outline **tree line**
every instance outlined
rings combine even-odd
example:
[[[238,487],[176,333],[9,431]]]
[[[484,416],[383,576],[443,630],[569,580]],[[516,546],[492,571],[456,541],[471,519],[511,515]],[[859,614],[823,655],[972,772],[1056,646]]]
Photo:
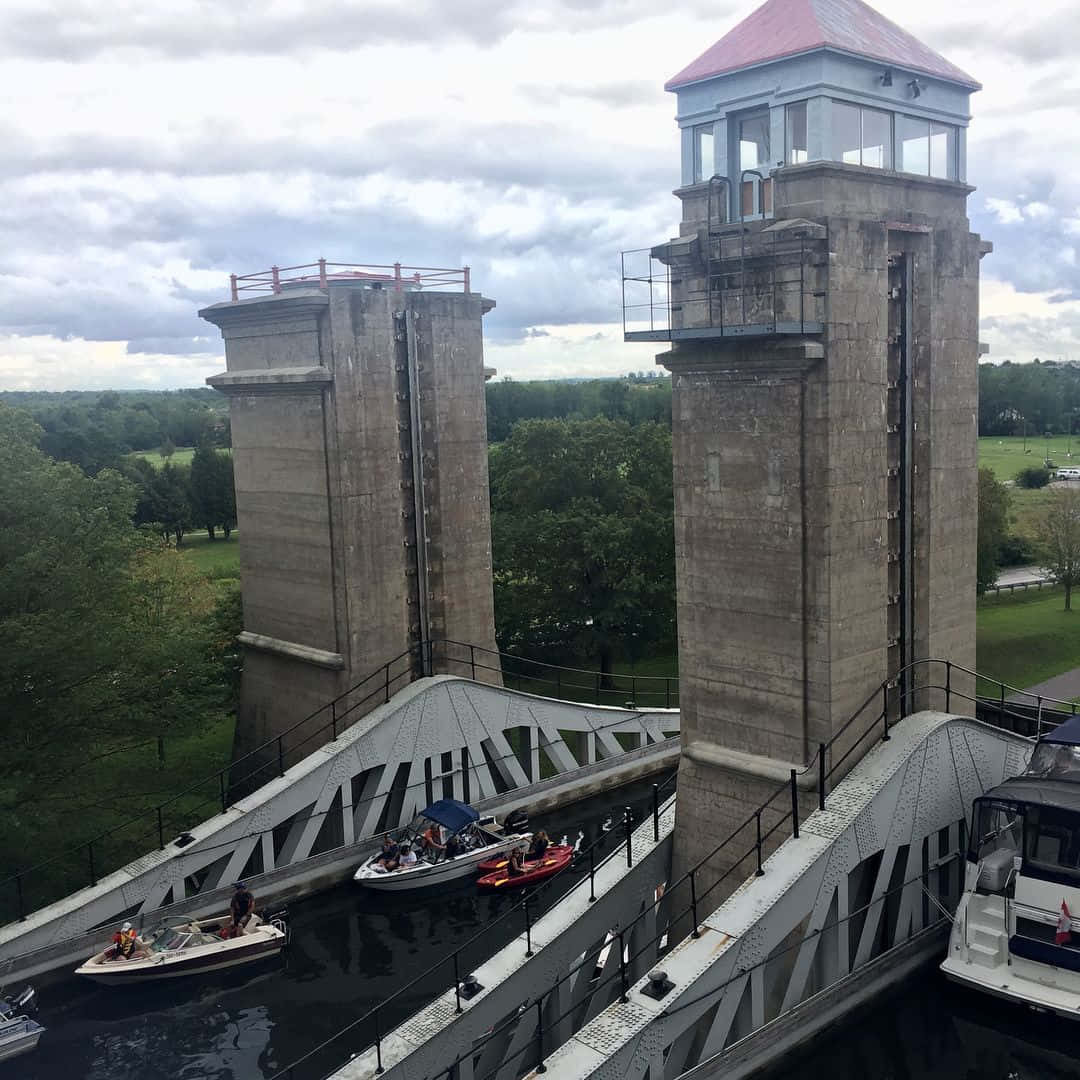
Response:
[[[0,394],[0,401],[29,414],[41,429],[40,449],[55,460],[70,461],[92,477],[104,468],[113,467],[133,451],[147,451],[169,446],[195,446],[204,441],[218,447],[230,447],[231,438],[227,401],[220,393],[209,388],[172,391],[130,392],[105,391],[31,392],[7,392]]]
[[[1036,360],[1030,363],[979,364],[979,412],[978,427],[980,436],[1000,436],[1080,433],[1080,364]]]
[[[92,476],[71,462],[57,461],[42,449],[46,434],[28,413],[0,403],[0,758],[5,764],[0,782],[0,876],[26,863],[33,852],[44,854],[145,807],[172,788],[162,748],[179,740],[198,738],[235,707],[240,663],[235,639],[241,627],[239,591],[236,581],[211,581],[158,535],[159,529],[137,524],[140,488],[118,470],[104,467]]]

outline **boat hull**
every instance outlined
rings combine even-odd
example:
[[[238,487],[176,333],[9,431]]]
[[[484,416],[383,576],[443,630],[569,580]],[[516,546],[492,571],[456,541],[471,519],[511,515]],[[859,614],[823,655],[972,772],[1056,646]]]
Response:
[[[82,967],[75,972],[103,985],[132,985],[141,983],[208,973],[250,963],[279,954],[286,944],[282,939],[269,941],[248,948],[238,955],[235,951],[211,957],[192,957],[141,969],[114,970],[104,967],[87,970]],[[118,967],[127,961],[112,961]]]
[[[114,986],[130,985],[203,974],[243,965],[278,955],[287,943],[287,934],[280,923],[264,923],[259,920],[239,938],[223,939],[210,944],[138,956],[128,959],[109,959],[110,949],[103,950],[74,971],[78,974],[102,985]],[[230,921],[228,915],[196,922],[202,933],[214,934]]]
[[[557,846],[549,849],[542,860],[525,863],[524,873],[510,876],[505,865],[479,878],[477,884],[480,888],[491,889],[500,889],[513,888],[531,884],[551,877],[570,863],[574,850],[568,846]]]
[[[475,874],[481,862],[486,861],[528,842],[529,834],[508,837],[499,843],[440,862],[420,864],[416,867],[379,874],[370,870],[367,864],[359,868],[354,875],[354,880],[365,887],[381,891],[408,891],[432,887]]]
[[[5,1061],[31,1051],[36,1048],[41,1035],[45,1029],[35,1021],[25,1017],[18,1017],[5,1022],[0,1022],[0,1061]]]

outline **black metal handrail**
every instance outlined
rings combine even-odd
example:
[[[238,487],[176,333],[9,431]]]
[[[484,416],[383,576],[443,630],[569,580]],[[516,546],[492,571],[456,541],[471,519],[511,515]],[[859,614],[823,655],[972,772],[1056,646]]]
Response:
[[[1013,722],[1010,729],[1015,730],[1015,720],[1031,721],[1029,715],[1005,709],[1004,689],[1016,689],[947,660],[930,658],[913,662],[881,683],[827,742],[819,743],[816,753],[802,770],[791,769],[788,781],[781,784],[724,839],[664,891],[667,896],[684,884],[689,887],[690,901],[686,908],[669,918],[668,928],[690,915],[692,938],[699,936],[701,902],[756,853],[755,877],[765,875],[763,853],[771,838],[790,821],[792,838],[799,838],[799,803],[798,778],[816,768],[818,776],[818,809],[825,810],[829,782],[864,739],[878,732],[881,743],[890,740],[890,712],[895,709],[902,717],[908,699],[938,691],[945,694],[945,712],[950,712],[954,696],[984,706],[988,699],[959,691],[953,684],[953,672],[995,683],[1001,688],[999,726],[1004,727],[1006,714]],[[270,1080],[294,1080],[295,1069],[368,1020],[374,1020],[377,1073],[382,1073],[380,1013],[420,981],[430,978],[449,962],[453,968],[457,1012],[462,1012],[460,993],[460,959],[462,951],[487,932],[490,925],[394,993],[276,1074]],[[703,873],[707,863],[726,850],[749,826],[754,825],[754,842],[699,894],[696,875]],[[878,701],[882,710],[871,714],[869,723],[850,747],[826,768],[826,755],[865,713]],[[649,915],[648,907],[618,930],[619,972],[623,988],[622,1000],[626,1000],[627,977],[624,941],[629,930]],[[914,685],[913,675],[922,668],[931,669],[931,665],[945,665],[945,684]],[[771,826],[762,832],[762,817],[778,798],[790,794],[791,805]],[[540,996],[539,1004],[596,957],[596,952],[587,954]],[[527,899],[505,912],[501,920],[524,907],[526,922],[526,959],[532,955]],[[518,1018],[516,1014],[474,1043],[471,1054]],[[1075,715],[1075,703],[1040,697],[1040,712],[1035,735],[1042,733],[1041,702],[1048,701],[1069,706],[1069,714]],[[654,837],[659,837],[659,815],[670,806],[670,799],[661,810],[654,795]],[[636,955],[658,943],[668,933],[667,927],[656,934]],[[590,900],[596,899],[593,886],[594,866],[590,860]],[[627,863],[630,859],[630,834],[627,830]],[[445,1072],[451,1077],[459,1059]],[[673,783],[677,773],[666,782]],[[607,859],[619,855],[616,850]],[[587,850],[592,851],[598,841]]]
[[[441,662],[466,668],[475,681],[478,672],[492,672],[506,679],[554,684],[556,693],[544,695],[562,698],[565,692],[591,692],[597,700],[606,695],[625,698],[628,691],[633,708],[640,696],[664,694],[665,708],[678,698],[678,677],[623,675],[555,665],[448,639],[421,642],[391,659],[326,704],[232,762],[141,813],[0,880],[0,888],[14,887],[16,916],[20,922],[27,916],[24,888],[30,875],[62,862],[84,865],[90,887],[112,870],[102,868],[99,857],[102,843],[125,830],[144,826],[144,830],[129,838],[133,843],[150,842],[156,836],[159,850],[166,848],[166,811],[202,788],[215,792],[184,808],[184,818],[198,820],[206,808],[214,806],[224,813],[232,802],[231,791],[261,785],[286,774],[286,759],[317,739],[314,750],[329,730],[332,741],[352,723],[351,715],[377,698],[389,703],[390,697]],[[328,719],[288,745],[286,739],[322,716]],[[604,680],[630,680],[630,689],[603,686]],[[460,657],[435,655],[442,646],[462,650]],[[512,671],[513,665],[526,665],[537,674]],[[255,763],[253,768],[241,774],[238,769],[246,763]],[[599,725],[592,730],[599,732],[612,725]],[[408,665],[394,673],[403,660]],[[588,684],[579,680],[588,675]],[[484,657],[495,659],[485,664]]]

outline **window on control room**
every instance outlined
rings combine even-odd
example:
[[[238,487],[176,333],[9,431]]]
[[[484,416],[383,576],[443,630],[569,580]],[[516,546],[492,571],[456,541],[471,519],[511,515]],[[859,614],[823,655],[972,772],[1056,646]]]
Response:
[[[766,111],[742,118],[739,122],[739,161],[741,170],[757,169],[763,165],[766,169],[770,163],[770,114]]]
[[[953,180],[958,179],[958,130],[956,126],[903,115],[897,119],[901,148],[901,171]]]
[[[878,168],[890,168],[892,164],[892,114],[879,110],[866,108],[833,100],[831,114],[832,144],[831,159],[849,164]]]
[[[786,105],[785,110],[785,162],[789,165],[799,164],[808,162],[807,114],[807,105],[805,101]]]
[[[692,129],[693,135],[693,182],[697,183],[707,181],[714,174],[714,130],[712,123],[696,126]]]

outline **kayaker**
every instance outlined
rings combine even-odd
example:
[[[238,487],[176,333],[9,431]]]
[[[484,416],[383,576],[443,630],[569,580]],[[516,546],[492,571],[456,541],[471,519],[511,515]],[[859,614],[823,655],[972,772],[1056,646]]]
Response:
[[[231,923],[230,930],[230,937],[238,937],[243,933],[254,912],[255,899],[242,880],[235,884],[235,891],[230,904]]]
[[[516,847],[510,852],[507,867],[507,872],[510,877],[518,876],[524,873],[523,859],[524,847]]]
[[[543,858],[550,844],[549,838],[544,830],[539,830],[533,837],[527,853],[526,858],[530,860],[539,860]]]

